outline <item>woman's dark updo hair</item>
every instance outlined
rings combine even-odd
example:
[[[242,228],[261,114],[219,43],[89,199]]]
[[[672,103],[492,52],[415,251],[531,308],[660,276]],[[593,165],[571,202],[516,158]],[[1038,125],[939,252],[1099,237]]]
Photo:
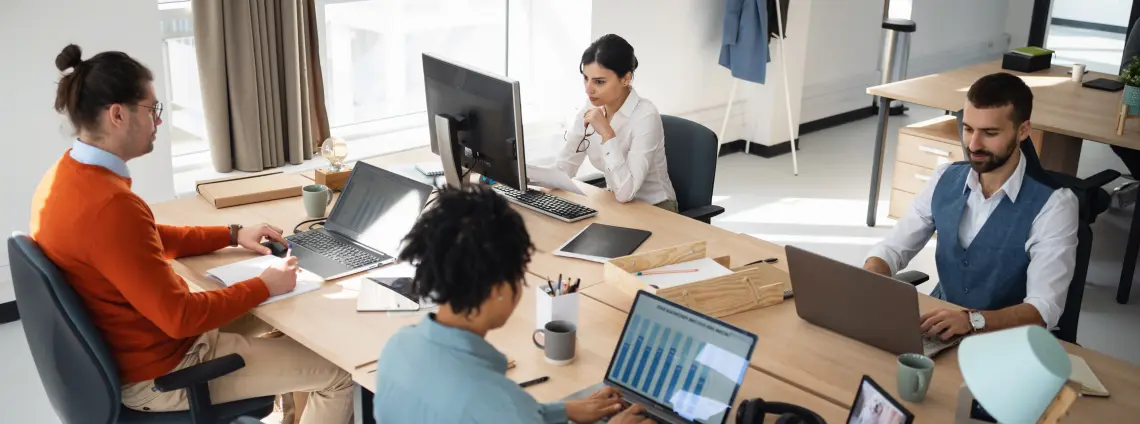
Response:
[[[597,39],[584,51],[580,65],[580,72],[584,73],[584,66],[593,63],[599,63],[602,67],[614,71],[620,79],[638,68],[638,62],[634,52],[634,48],[623,38],[614,34],[607,34]]]
[[[499,284],[510,284],[516,293],[521,289],[526,268],[531,259],[534,248],[521,216],[508,205],[507,201],[485,186],[471,186],[461,190],[444,189],[434,201],[434,205],[424,212],[404,239],[405,245],[399,256],[399,260],[416,266],[413,288],[418,295],[429,298],[438,304],[447,303],[455,313],[478,312],[478,307],[491,296],[492,289]]]
[[[96,127],[100,111],[113,104],[126,104],[132,107],[145,97],[145,83],[153,80],[153,74],[149,69],[125,53],[114,51],[100,53],[86,60],[82,60],[82,51],[77,45],[68,44],[55,59],[55,66],[65,75],[59,80],[54,108],[57,112],[66,113],[70,121],[77,130],[86,129],[90,130]]]

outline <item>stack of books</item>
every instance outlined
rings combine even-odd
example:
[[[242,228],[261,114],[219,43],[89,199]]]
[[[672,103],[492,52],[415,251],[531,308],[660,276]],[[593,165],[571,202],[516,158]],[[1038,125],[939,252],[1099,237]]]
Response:
[[[1024,47],[1012,50],[1011,53],[1019,55],[1026,57],[1034,57],[1052,55],[1055,51],[1039,47],[1032,46]]]

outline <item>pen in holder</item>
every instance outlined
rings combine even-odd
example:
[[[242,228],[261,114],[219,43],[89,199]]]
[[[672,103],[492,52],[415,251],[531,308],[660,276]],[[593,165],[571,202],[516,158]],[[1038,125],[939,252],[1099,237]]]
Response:
[[[545,286],[540,286],[539,290],[535,290],[536,307],[535,326],[536,329],[544,328],[547,323],[557,320],[567,321],[577,326],[578,324],[579,306],[581,293],[576,292],[560,294],[556,296],[551,295],[549,289]]]

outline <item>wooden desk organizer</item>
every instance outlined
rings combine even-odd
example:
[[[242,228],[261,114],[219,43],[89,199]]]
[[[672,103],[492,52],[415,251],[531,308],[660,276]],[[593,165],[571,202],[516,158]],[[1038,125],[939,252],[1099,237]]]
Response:
[[[341,171],[336,172],[332,172],[327,168],[317,168],[314,172],[314,183],[324,185],[335,191],[341,191],[346,185],[351,173],[352,169],[348,167]]]
[[[770,265],[746,267],[727,275],[662,289],[651,287],[640,280],[633,273],[700,259],[708,257],[706,242],[698,242],[649,252],[612,259],[604,263],[604,281],[634,297],[639,290],[650,292],[704,314],[718,318],[783,302],[785,282],[788,278],[786,273]],[[711,258],[718,263],[730,269],[730,257]]]

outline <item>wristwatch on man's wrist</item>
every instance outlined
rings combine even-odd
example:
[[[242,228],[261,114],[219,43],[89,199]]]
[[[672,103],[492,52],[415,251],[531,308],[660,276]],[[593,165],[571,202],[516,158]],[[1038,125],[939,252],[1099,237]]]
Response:
[[[972,328],[974,332],[980,331],[985,328],[985,319],[980,311],[968,311],[969,321]]]
[[[230,247],[234,247],[238,246],[238,235],[239,231],[244,227],[239,224],[229,224],[230,236]]]

